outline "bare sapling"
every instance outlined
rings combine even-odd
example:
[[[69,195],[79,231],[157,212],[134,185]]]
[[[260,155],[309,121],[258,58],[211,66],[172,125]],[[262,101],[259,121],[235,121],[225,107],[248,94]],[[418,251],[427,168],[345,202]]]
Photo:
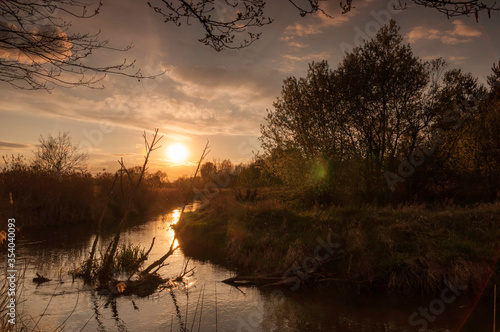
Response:
[[[110,270],[118,245],[122,228],[126,222],[130,213],[146,170],[150,155],[153,151],[159,148],[158,143],[164,136],[158,136],[158,129],[155,129],[151,142],[149,142],[145,131],[143,135],[146,153],[144,162],[140,170],[139,178],[135,184],[122,159],[119,162],[121,169],[127,176],[133,189],[127,206],[118,226],[110,248],[105,253],[102,266],[98,272],[100,284],[105,284],[111,276]]]

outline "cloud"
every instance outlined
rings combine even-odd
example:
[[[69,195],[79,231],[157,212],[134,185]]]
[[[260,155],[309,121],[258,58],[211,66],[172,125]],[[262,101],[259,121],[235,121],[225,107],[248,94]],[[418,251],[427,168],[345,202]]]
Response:
[[[292,41],[288,43],[288,46],[294,48],[299,49],[306,48],[308,45],[298,42],[294,42]]]
[[[285,40],[289,40],[296,37],[301,37],[318,34],[322,32],[322,28],[324,25],[321,20],[320,22],[306,25],[300,23],[296,23],[292,25],[287,26],[285,29],[284,36],[280,39]]]
[[[463,64],[468,57],[462,56],[451,56],[450,55],[449,60],[452,62],[456,64]]]
[[[460,20],[456,20],[452,23],[453,25],[453,29],[443,31],[436,29],[424,26],[418,26],[413,28],[406,36],[410,43],[415,43],[420,40],[440,40],[443,44],[452,45],[469,42],[474,38],[481,36],[481,31],[466,25]]]
[[[41,64],[53,61],[64,61],[72,56],[72,44],[67,34],[58,27],[49,25],[36,27],[26,33],[20,33],[20,28],[16,24],[0,22],[0,38],[3,42],[0,48],[0,58],[7,60],[29,65],[36,64]]]
[[[15,142],[0,141],[0,149],[3,150],[19,149],[23,149],[32,148],[33,146],[29,144],[13,143]]]
[[[332,2],[325,2],[320,6],[325,12],[318,11],[312,18],[312,22],[307,24],[297,23],[289,25],[285,28],[283,36],[280,39],[284,41],[290,41],[296,38],[306,37],[319,34],[329,27],[337,27],[342,25],[350,20],[350,18],[357,14],[359,12],[353,8],[348,14],[340,14],[338,7],[334,7]]]
[[[119,89],[113,89],[112,94],[100,99],[88,94],[84,91],[71,93],[57,90],[50,95],[45,93],[35,93],[27,100],[20,91],[10,95],[5,104],[0,105],[0,111],[20,111],[29,112],[35,104],[38,115],[53,115],[96,124],[86,132],[92,132],[102,124],[106,126],[115,126],[123,128],[144,129],[159,128],[162,133],[171,138],[187,140],[200,135],[259,135],[259,125],[265,115],[265,110],[271,106],[273,101],[279,94],[282,81],[282,73],[275,69],[266,68],[244,67],[234,70],[221,66],[214,67],[200,66],[175,66],[156,83],[148,81],[133,86],[121,85]]]
[[[320,52],[322,53],[314,54],[309,54],[302,56],[290,55],[288,54],[283,56],[285,59],[295,61],[303,61],[322,60],[328,58],[329,54],[328,52]]]

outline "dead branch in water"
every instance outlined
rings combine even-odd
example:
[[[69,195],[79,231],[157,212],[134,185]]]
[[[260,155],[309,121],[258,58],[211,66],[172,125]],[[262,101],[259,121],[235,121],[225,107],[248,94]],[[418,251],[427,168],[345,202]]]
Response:
[[[161,264],[170,256],[171,256],[178,247],[179,246],[175,246],[174,248],[175,240],[175,236],[171,244],[169,251],[163,256],[162,257],[151,264],[144,270],[141,273],[141,275],[143,275],[147,274],[152,271],[155,267],[157,267]]]
[[[140,172],[139,178],[135,184],[135,186],[122,158],[119,162],[121,166],[121,170],[126,173],[133,187],[133,191],[123,216],[117,228],[111,247],[105,254],[103,264],[99,271],[99,279],[101,284],[106,282],[110,276],[110,272],[111,264],[115,255],[123,226],[127,220],[132,208],[139,187],[146,171],[150,155],[153,151],[160,148],[156,146],[163,136],[158,136],[159,129],[155,129],[151,143],[148,140],[146,132],[143,133],[144,142],[146,150],[146,153],[144,162]]]

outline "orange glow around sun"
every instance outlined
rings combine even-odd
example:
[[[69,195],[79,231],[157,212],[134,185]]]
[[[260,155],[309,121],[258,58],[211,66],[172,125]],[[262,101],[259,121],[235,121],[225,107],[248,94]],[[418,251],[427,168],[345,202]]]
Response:
[[[167,154],[168,160],[179,163],[185,161],[188,155],[188,151],[186,147],[184,145],[177,143],[170,145],[167,150]]]

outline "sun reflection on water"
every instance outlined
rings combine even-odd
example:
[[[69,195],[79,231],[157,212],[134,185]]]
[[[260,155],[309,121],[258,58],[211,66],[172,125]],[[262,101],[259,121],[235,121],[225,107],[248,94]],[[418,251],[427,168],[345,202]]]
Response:
[[[179,209],[175,209],[171,214],[171,223],[170,225],[172,226],[176,224],[177,224],[180,219],[181,214],[181,210]],[[172,238],[173,238],[175,234],[173,229],[170,227],[169,233],[171,233]],[[174,242],[174,247],[175,247],[179,246],[178,240],[176,238]]]
[[[179,220],[180,219],[181,211],[180,209],[175,209],[172,213],[172,224],[176,224]]]

